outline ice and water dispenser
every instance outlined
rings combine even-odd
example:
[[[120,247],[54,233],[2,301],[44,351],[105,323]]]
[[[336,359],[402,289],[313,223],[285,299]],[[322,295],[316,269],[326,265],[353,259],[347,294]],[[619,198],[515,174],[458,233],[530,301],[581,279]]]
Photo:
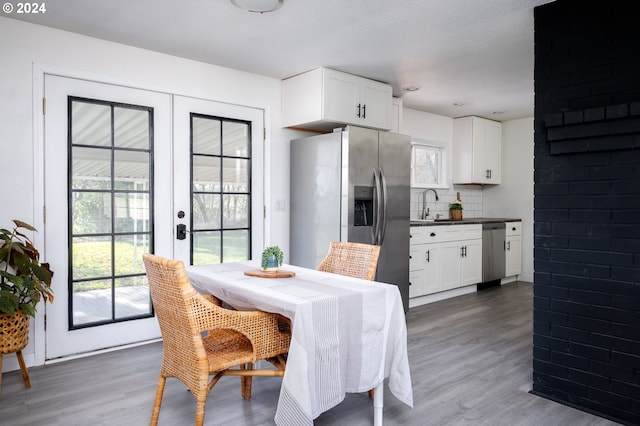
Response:
[[[373,200],[374,188],[370,186],[354,186],[354,226],[372,226],[373,220]]]

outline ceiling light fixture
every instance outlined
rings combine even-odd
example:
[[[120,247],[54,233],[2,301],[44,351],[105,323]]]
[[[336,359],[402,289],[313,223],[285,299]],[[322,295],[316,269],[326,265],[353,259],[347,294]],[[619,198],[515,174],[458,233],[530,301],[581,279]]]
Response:
[[[410,92],[414,92],[420,90],[420,86],[410,85],[405,85],[407,86],[403,86],[402,89],[404,91]]]
[[[276,10],[283,6],[283,0],[230,0],[232,4],[241,9],[246,10],[250,12],[260,13],[271,12]]]

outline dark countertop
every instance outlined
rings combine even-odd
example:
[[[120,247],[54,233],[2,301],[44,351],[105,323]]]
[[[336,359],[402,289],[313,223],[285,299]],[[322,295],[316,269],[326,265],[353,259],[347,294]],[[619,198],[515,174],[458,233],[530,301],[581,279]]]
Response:
[[[519,218],[490,218],[483,217],[479,218],[474,218],[458,220],[443,219],[432,221],[410,220],[410,226],[424,226],[447,225],[474,224],[479,224],[495,222],[519,222],[522,220]]]

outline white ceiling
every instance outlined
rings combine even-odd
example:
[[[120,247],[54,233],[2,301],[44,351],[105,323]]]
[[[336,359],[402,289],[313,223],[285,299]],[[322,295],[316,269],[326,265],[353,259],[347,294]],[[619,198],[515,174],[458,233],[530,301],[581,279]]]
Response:
[[[256,14],[237,9],[229,0],[56,0],[46,2],[46,13],[26,15],[10,14],[5,16],[182,57],[282,79],[312,69],[323,66],[389,83],[393,86],[394,96],[402,97],[404,106],[450,117],[476,115],[501,121],[533,115],[534,94],[533,77],[534,63],[533,8],[551,0],[284,0],[283,7],[273,13]],[[421,91],[409,93],[402,90],[405,85],[421,86]]]

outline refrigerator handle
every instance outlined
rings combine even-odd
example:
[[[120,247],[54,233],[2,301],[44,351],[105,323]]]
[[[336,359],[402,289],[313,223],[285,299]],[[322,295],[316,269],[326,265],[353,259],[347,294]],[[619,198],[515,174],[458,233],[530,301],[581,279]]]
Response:
[[[387,206],[388,202],[387,187],[386,178],[381,168],[379,171],[380,175],[380,179],[382,183],[382,213],[380,229],[379,238],[379,245],[382,245],[384,240],[386,230],[387,218]]]
[[[382,217],[383,196],[382,192],[381,179],[379,178],[378,169],[374,168],[373,172],[375,185],[374,207],[374,211],[372,229],[372,239],[374,245],[380,245],[380,229]]]

